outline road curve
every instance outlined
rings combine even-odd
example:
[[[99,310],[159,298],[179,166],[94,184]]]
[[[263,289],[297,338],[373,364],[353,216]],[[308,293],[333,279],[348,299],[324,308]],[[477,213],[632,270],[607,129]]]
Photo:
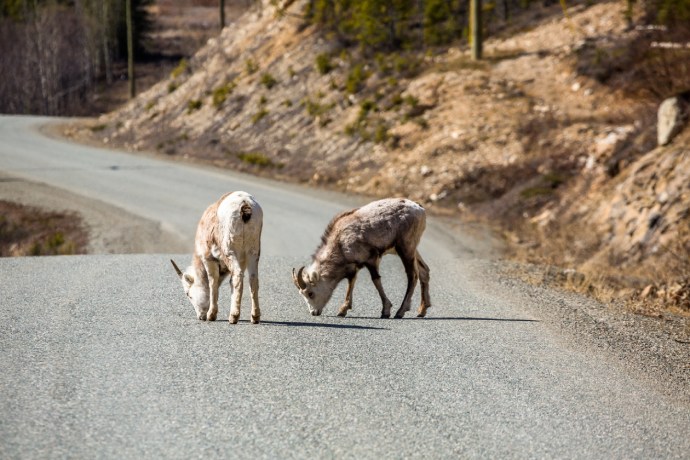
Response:
[[[528,287],[490,275],[494,263],[477,256],[482,242],[463,234],[454,236],[432,219],[421,248],[432,270],[432,308],[427,319],[383,320],[376,318],[380,305],[372,283],[362,275],[355,291],[354,309],[347,318],[335,318],[336,302],[343,297],[342,285],[322,317],[312,318],[290,282],[290,267],[306,262],[330,216],[358,201],[212,169],[71,144],[39,135],[35,127],[45,119],[0,117],[0,172],[62,188],[158,222],[190,243],[202,208],[227,190],[244,189],[254,194],[266,210],[261,271],[262,325],[249,325],[246,304],[239,324],[197,322],[168,263],[169,254],[113,255],[0,259],[3,282],[0,292],[0,367],[0,458],[88,457],[113,458],[229,458],[466,458],[689,458],[690,407],[687,397],[675,397],[650,369],[645,374],[599,343],[590,343],[559,329],[543,311],[567,307],[573,316],[590,308],[590,300]],[[402,298],[404,287],[399,262],[388,257],[382,266],[384,284],[395,304]],[[228,317],[228,292],[221,292],[219,318]],[[190,254],[174,254],[185,262]]]

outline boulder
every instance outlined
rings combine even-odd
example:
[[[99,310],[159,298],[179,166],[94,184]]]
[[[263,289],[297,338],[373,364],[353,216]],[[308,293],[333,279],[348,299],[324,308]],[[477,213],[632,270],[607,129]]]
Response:
[[[686,105],[682,99],[678,97],[673,97],[663,101],[658,110],[658,124],[657,128],[658,140],[658,145],[661,146],[668,144],[673,138],[677,134],[681,131],[686,121]]]

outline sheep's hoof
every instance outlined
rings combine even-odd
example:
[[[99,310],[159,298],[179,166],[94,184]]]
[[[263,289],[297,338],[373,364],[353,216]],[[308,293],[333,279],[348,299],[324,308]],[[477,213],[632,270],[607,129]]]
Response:
[[[238,322],[239,318],[239,314],[235,315],[230,315],[229,318],[229,323],[231,324],[235,324]]]
[[[216,319],[217,314],[215,313],[211,314],[208,314],[207,319],[207,321],[215,321]]]
[[[206,321],[206,315],[204,314],[202,315],[198,315],[198,319],[201,321]]]
[[[402,319],[404,316],[405,312],[398,312],[395,314],[395,318],[398,319]]]
[[[254,324],[259,324],[260,320],[260,316],[258,315],[252,315],[251,318],[251,323]]]
[[[340,308],[337,314],[337,316],[341,317],[345,317],[349,309],[350,311],[351,307],[348,307],[344,306]]]
[[[418,309],[418,312],[417,317],[425,317],[426,314],[429,307],[430,309],[431,305],[421,304]]]
[[[390,318],[390,313],[388,313],[382,312],[381,317],[382,319],[386,319]]]

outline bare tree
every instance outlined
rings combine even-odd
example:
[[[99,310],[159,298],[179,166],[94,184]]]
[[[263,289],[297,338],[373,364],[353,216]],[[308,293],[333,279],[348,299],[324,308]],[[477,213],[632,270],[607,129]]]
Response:
[[[129,94],[130,98],[134,98],[136,94],[134,59],[134,29],[132,17],[132,0],[126,0],[126,14],[127,36],[128,67]]]

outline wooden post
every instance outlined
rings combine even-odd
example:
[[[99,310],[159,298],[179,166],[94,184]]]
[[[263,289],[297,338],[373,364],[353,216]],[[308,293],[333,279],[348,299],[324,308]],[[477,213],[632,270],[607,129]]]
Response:
[[[482,32],[482,0],[470,0],[470,32],[471,40],[472,60],[478,60],[482,59],[482,47],[483,43]]]

